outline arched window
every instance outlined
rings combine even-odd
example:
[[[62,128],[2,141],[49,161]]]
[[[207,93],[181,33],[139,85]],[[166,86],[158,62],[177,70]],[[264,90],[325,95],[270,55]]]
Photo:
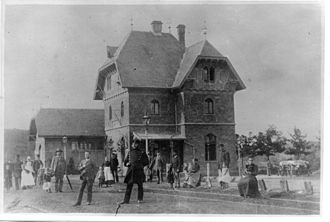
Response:
[[[209,81],[213,83],[215,80],[215,68],[214,67],[210,67],[209,72]]]
[[[207,134],[209,135],[205,136],[205,160],[208,161],[215,161],[217,157],[216,152],[216,136],[212,134]]]
[[[214,114],[214,104],[212,99],[209,98],[205,100],[206,112],[206,114]]]
[[[122,100],[121,105],[121,117],[125,116],[124,115],[124,104]]]
[[[209,71],[208,67],[205,66],[202,71],[202,77],[205,82],[209,82]]]
[[[159,113],[159,101],[155,100],[152,100],[151,105],[152,105],[151,110],[152,108],[151,114],[155,115],[159,115],[160,111]]]
[[[109,120],[112,120],[112,108],[113,107],[109,106]]]

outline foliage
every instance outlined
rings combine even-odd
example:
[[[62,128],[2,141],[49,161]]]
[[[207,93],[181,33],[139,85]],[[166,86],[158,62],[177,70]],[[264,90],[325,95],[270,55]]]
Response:
[[[256,136],[256,141],[254,145],[255,147],[255,153],[258,155],[264,155],[268,158],[266,159],[269,160],[269,157],[275,155],[275,153],[280,153],[284,151],[285,149],[286,142],[286,138],[283,137],[281,132],[277,130],[275,126],[272,125],[267,129],[265,133],[259,132],[258,136]]]
[[[269,160],[269,157],[275,155],[275,153],[279,153],[284,151],[285,150],[286,138],[283,137],[281,132],[278,131],[275,126],[270,126],[266,131],[265,133],[261,132],[258,133],[258,135],[252,135],[251,131],[248,136],[241,135],[241,136],[237,135],[237,140],[238,146],[240,150],[241,157],[251,156],[264,155],[268,158],[266,159]]]
[[[302,155],[307,155],[311,153],[309,150],[311,149],[311,144],[305,138],[308,136],[302,134],[301,130],[295,127],[294,129],[294,133],[292,134],[290,134],[291,139],[289,139],[290,142],[292,146],[288,147],[285,153],[288,154],[295,155],[297,159],[300,159]]]

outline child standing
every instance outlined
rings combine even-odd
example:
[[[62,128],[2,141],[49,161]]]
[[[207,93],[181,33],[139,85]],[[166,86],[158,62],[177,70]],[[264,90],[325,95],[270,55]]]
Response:
[[[99,181],[99,188],[103,187],[102,186],[105,182],[105,178],[104,171],[102,167],[103,166],[100,166],[97,174],[96,177]]]
[[[44,176],[43,190],[45,190],[47,192],[51,193],[51,178],[54,174],[52,170],[48,167],[46,169],[45,167]]]

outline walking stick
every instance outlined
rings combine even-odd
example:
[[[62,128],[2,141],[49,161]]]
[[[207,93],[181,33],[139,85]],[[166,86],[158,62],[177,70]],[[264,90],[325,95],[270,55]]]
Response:
[[[71,189],[72,191],[73,189],[71,183],[67,174],[66,173],[66,178]]]
[[[118,205],[115,212],[115,217],[117,215],[118,211],[121,206],[119,203]]]

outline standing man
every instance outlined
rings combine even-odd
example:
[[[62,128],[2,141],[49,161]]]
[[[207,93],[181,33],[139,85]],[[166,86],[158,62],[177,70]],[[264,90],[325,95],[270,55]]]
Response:
[[[14,164],[13,169],[14,167],[13,172],[13,174],[15,182],[15,186],[16,190],[19,190],[20,188],[21,180],[22,166],[23,162],[20,160],[20,156],[18,153],[16,156],[16,162]]]
[[[55,192],[64,192],[62,191],[63,183],[63,178],[66,171],[66,161],[62,155],[63,151],[62,150],[58,148],[56,151],[56,156],[53,157],[51,164],[51,168],[55,174]]]
[[[155,159],[154,169],[155,169],[157,176],[157,184],[160,184],[160,182],[163,182],[163,178],[162,173],[163,161],[160,153],[158,150],[157,155]]]
[[[230,161],[230,155],[228,151],[225,150],[227,149],[225,149],[223,144],[220,144],[221,154],[219,166],[219,168],[222,172],[222,167],[223,165],[227,168],[229,169]]]
[[[180,177],[179,173],[180,173],[181,162],[179,157],[175,151],[174,151],[172,160],[171,164],[174,177],[175,183],[175,187],[180,188]]]
[[[140,142],[139,140],[135,140],[132,145],[132,148],[129,152],[125,159],[124,164],[128,168],[124,181],[127,185],[126,191],[125,195],[124,200],[121,204],[128,204],[130,200],[131,193],[133,186],[135,182],[138,186],[138,203],[141,203],[143,200],[143,182],[145,181],[144,166],[147,166],[149,163],[147,155],[139,149]]]
[[[34,178],[35,184],[38,185],[37,182],[38,173],[39,169],[43,167],[43,164],[41,160],[40,161],[40,156],[38,153],[36,156],[36,160],[33,161]]]
[[[85,153],[85,159],[81,161],[78,168],[80,172],[80,180],[82,180],[82,182],[77,200],[77,202],[73,206],[77,206],[81,205],[83,193],[86,186],[87,184],[87,204],[91,206],[92,196],[92,189],[95,178],[97,171],[97,169],[94,163],[90,158],[90,154],[87,150]]]
[[[119,182],[118,173],[118,167],[119,163],[117,157],[118,156],[114,153],[112,153],[110,160],[110,166],[111,172],[114,178],[114,180],[117,184]]]

